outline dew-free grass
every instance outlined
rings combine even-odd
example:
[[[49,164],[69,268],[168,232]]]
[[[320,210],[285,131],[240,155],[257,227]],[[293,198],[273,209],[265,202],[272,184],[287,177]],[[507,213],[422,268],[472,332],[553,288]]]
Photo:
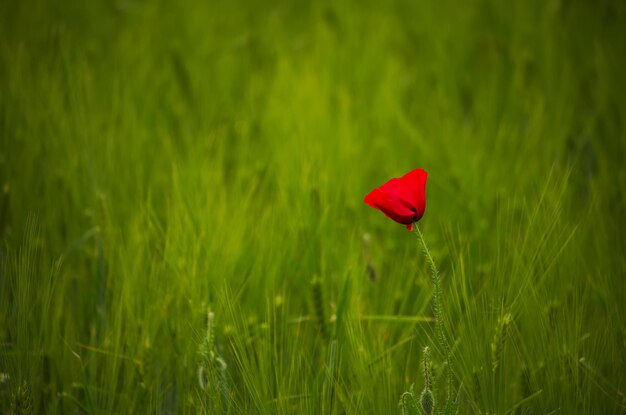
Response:
[[[460,413],[509,414],[518,413],[605,414],[626,412],[625,294],[626,155],[624,73],[626,10],[620,2],[540,1],[509,3],[475,0],[461,4],[418,2],[225,2],[63,1],[28,0],[0,5],[0,413],[262,413],[400,413],[399,399],[413,385],[417,397],[424,388],[423,349],[430,346],[434,385],[446,358],[437,351],[429,268],[413,235],[361,203],[375,185],[419,166],[428,171],[427,208],[420,225],[439,270]],[[208,312],[212,315],[211,347],[206,349]]]

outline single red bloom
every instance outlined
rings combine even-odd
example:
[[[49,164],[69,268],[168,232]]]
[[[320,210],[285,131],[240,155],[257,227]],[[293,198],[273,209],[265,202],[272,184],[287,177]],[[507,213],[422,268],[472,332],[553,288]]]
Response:
[[[394,178],[372,191],[365,197],[364,202],[370,206],[381,211],[388,217],[397,222],[406,225],[407,230],[412,230],[412,224],[420,219],[424,214],[426,202],[425,190],[428,173],[421,169],[415,169],[399,178]]]

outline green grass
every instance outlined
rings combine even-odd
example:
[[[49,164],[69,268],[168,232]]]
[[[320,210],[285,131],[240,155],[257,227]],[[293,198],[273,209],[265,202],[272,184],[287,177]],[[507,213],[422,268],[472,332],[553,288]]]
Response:
[[[435,339],[429,270],[416,237],[361,202],[370,189],[417,166],[429,171],[427,210],[419,224],[442,276],[442,294],[461,413],[516,414],[626,414],[626,77],[626,7],[619,1],[324,2],[128,1],[28,0],[0,4],[0,411],[39,414],[192,413],[396,414],[401,395],[414,383],[416,394],[423,388],[422,349],[429,345],[436,376],[444,359]],[[213,336],[207,336],[207,312],[214,312]]]

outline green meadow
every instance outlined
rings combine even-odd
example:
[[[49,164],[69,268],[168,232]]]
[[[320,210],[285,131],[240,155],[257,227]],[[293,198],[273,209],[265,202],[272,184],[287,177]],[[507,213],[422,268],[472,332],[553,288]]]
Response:
[[[430,414],[417,403],[424,388],[424,347],[430,347],[429,380],[437,414],[626,414],[626,3],[611,0],[445,1],[301,1],[0,0],[0,414]],[[443,316],[441,327],[450,344],[449,354],[441,347],[434,319],[430,267],[417,236],[362,202],[371,189],[416,168],[428,170],[427,207],[419,226],[439,271]]]

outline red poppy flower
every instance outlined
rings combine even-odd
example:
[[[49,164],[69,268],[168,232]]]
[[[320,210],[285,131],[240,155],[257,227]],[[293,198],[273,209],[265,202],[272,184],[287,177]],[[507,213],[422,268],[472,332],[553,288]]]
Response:
[[[415,169],[399,178],[394,178],[372,191],[365,197],[364,202],[370,206],[381,211],[388,217],[397,222],[406,225],[407,230],[412,230],[412,224],[420,219],[424,214],[426,202],[425,190],[428,173],[421,169]]]

